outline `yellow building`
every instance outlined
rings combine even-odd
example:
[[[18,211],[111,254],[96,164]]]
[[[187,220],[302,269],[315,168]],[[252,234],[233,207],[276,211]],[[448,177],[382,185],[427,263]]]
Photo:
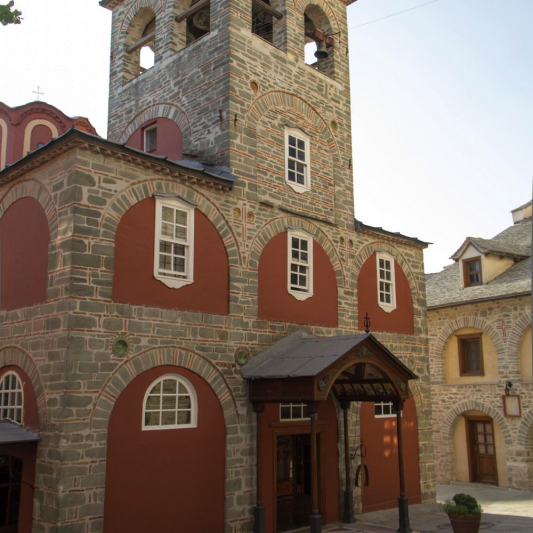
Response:
[[[489,483],[521,489],[533,489],[533,402],[531,316],[531,224],[532,201],[512,211],[514,224],[491,239],[467,238],[452,258],[455,262],[427,279],[428,318],[436,471],[438,484],[456,481]]]

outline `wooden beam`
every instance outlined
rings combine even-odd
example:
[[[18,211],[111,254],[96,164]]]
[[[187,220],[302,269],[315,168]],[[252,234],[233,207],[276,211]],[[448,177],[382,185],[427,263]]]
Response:
[[[201,0],[181,13],[177,15],[175,19],[177,22],[181,22],[210,4],[210,0]]]
[[[276,18],[279,19],[283,18],[283,14],[275,9],[271,6],[265,2],[261,0],[252,0],[253,3],[267,13]]]
[[[155,31],[154,31],[143,37],[136,42],[130,47],[127,49],[127,53],[130,54],[141,48],[145,46],[153,40],[155,39]]]

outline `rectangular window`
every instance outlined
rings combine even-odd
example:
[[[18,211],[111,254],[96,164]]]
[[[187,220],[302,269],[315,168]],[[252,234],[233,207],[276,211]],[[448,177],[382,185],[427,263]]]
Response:
[[[375,418],[385,418],[396,417],[396,415],[393,404],[392,402],[374,402],[375,412]]]
[[[305,420],[310,418],[308,412],[308,408],[306,404],[302,403],[298,404],[288,403],[281,403],[280,406],[280,421],[295,420]]]
[[[154,270],[155,277],[164,282],[168,287],[178,288],[193,281],[193,243],[194,209],[179,200],[171,198],[158,199],[156,201],[156,228]]]
[[[482,333],[476,334],[462,335],[457,335],[460,369],[460,375],[484,375],[484,371],[482,347]]]
[[[463,260],[464,287],[474,286],[482,284],[482,276],[481,261],[481,257],[477,257],[475,258],[467,259]]]
[[[157,149],[157,126],[153,126],[144,130],[144,152],[151,153]]]
[[[297,192],[303,192],[310,189],[309,138],[298,130],[292,129],[285,129],[286,174],[286,180],[289,186]]]
[[[378,302],[380,307],[389,312],[396,308],[395,289],[394,262],[394,258],[388,254],[378,253],[377,256],[377,270],[378,292]]]
[[[288,240],[288,288],[289,292],[298,299],[302,300],[312,296],[312,251],[313,239],[302,231],[296,231],[294,232],[288,232],[287,236]]]

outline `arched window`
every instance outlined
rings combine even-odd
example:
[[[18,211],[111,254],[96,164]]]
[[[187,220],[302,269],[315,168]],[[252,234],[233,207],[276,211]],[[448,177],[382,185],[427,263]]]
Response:
[[[23,390],[21,382],[17,374],[13,372],[9,372],[0,379],[0,419],[8,419],[18,424],[21,424],[23,419]]]
[[[189,7],[179,14],[177,15],[175,20],[180,24],[184,23],[185,27],[185,43],[183,43],[183,37],[180,38],[181,43],[179,49],[192,43],[210,32],[210,0],[192,0]],[[183,32],[181,31],[181,35],[183,36]]]
[[[126,49],[124,69],[124,81],[126,82],[143,73],[154,65],[155,57],[156,33],[156,19],[154,11],[150,8],[142,7],[132,20],[128,32],[126,40]]]
[[[333,32],[329,21],[324,12],[317,5],[309,5],[304,12],[305,63],[331,77],[334,77],[334,40],[332,36]]]
[[[174,374],[168,374],[159,378],[149,386],[145,395],[143,409],[143,429],[167,429],[197,426],[197,399],[195,390],[191,383],[184,377]]]

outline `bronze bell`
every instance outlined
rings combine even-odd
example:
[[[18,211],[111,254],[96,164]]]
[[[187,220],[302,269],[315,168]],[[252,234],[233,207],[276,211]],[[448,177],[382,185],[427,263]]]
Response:
[[[314,54],[314,56],[318,59],[316,60],[320,60],[328,58],[329,54],[329,53],[326,48],[326,43],[323,41],[318,41],[317,44],[317,48]]]

